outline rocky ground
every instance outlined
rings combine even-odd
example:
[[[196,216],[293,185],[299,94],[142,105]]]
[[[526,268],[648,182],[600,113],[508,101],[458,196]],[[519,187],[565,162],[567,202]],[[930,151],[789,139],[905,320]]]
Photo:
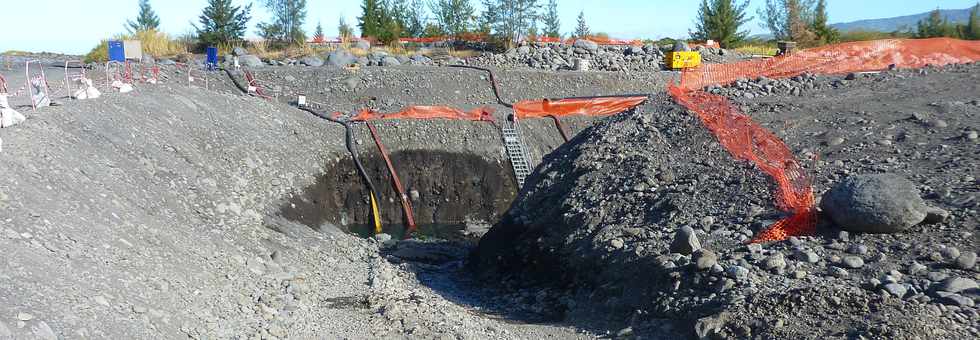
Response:
[[[349,158],[342,144],[343,128],[286,105],[290,98],[268,101],[238,94],[224,73],[209,74],[206,89],[201,75],[191,84],[182,71],[164,66],[160,84],[137,83],[135,92],[123,94],[105,89],[103,98],[75,101],[56,93],[52,98],[57,105],[31,111],[27,97],[13,97],[15,107],[29,118],[26,122],[0,131],[4,144],[0,166],[0,247],[5,253],[0,300],[0,338],[379,338],[578,338],[590,335],[568,324],[555,324],[502,298],[460,271],[469,245],[436,241],[385,243],[339,232],[335,218],[315,224],[284,213],[284,207],[320,198],[303,195],[325,178],[348,175],[336,166]],[[473,157],[509,172],[498,133],[491,124],[441,121],[376,122],[395,161],[405,161],[400,155],[422,155],[421,165],[400,167],[407,184],[417,186],[419,211],[449,209],[454,188],[474,179],[467,177],[425,178],[426,172],[451,160],[425,165],[443,154]],[[391,106],[439,103],[398,94],[428,73],[433,93],[453,104],[473,107],[488,103],[489,85],[477,72],[449,69],[410,70],[380,69],[344,75],[368,78],[365,87],[310,96],[325,102],[324,111],[342,111],[357,107],[359,95],[399,98]],[[550,119],[524,122],[533,160],[538,160],[562,142]],[[546,91],[532,86],[564,81],[543,74],[515,72],[504,77],[513,98]],[[581,84],[563,93],[591,94],[623,88],[639,89],[639,84],[617,84],[601,72],[593,78],[580,75]],[[364,125],[356,126],[355,141],[381,185],[388,187],[371,139]],[[308,69],[283,67],[277,71],[324,82],[324,89],[336,86],[331,79],[308,75]],[[386,223],[401,220],[389,190],[383,193]],[[474,186],[503,185],[512,175],[497,173],[493,182],[477,176]],[[571,118],[565,121],[572,133],[590,125],[592,120]],[[404,81],[388,83],[371,79],[402,74]],[[505,204],[496,211],[475,211],[490,218],[506,209]],[[298,84],[270,82],[270,86],[299,89]],[[355,212],[361,199],[341,207]],[[15,66],[5,77],[24,72]],[[48,68],[49,78],[56,79],[55,68]],[[457,84],[441,82],[458,77]]]
[[[818,197],[836,183],[859,174],[891,173],[912,180],[912,191],[943,212],[905,231],[876,234],[849,232],[825,217],[819,225],[820,235],[767,244],[742,243],[784,215],[772,206],[771,183],[749,164],[733,160],[694,116],[663,97],[630,114],[619,115],[588,130],[546,158],[507,215],[481,241],[471,266],[488,279],[503,280],[511,288],[547,287],[535,302],[561,312],[566,319],[654,339],[667,334],[713,338],[932,338],[955,339],[978,337],[977,240],[977,202],[980,186],[974,170],[978,161],[978,64],[834,77],[799,77],[794,80],[744,80],[728,88],[708,89],[730,95],[753,119],[771,129],[786,142],[811,174]]]
[[[325,111],[352,112],[366,107],[390,113],[408,105],[492,106],[499,121],[510,112],[493,97],[485,72],[425,65],[341,69],[325,65],[251,68],[272,101],[242,95],[224,73],[213,73],[188,84],[185,71],[164,65],[160,84],[137,84],[135,92],[80,101],[54,96],[59,105],[31,111],[23,97],[13,99],[28,121],[0,131],[4,142],[0,161],[0,248],[7,255],[0,266],[0,338],[475,338],[787,338],[977,338],[977,206],[980,184],[976,181],[979,65],[839,76],[803,76],[788,80],[752,79],[708,90],[729,96],[756,120],[785,140],[812,177],[818,196],[852,174],[895,173],[911,180],[929,205],[949,214],[890,235],[846,232],[824,219],[820,235],[749,247],[742,243],[782,216],[771,202],[772,183],[751,165],[733,160],[696,118],[663,95],[664,85],[678,76],[673,72],[555,72],[526,69],[518,64],[495,69],[504,101],[569,96],[652,93],[651,101],[636,110],[598,121],[592,118],[563,118],[576,137],[564,146],[551,120],[528,120],[522,125],[537,169],[518,197],[496,127],[485,122],[385,121],[376,123],[420,214],[433,222],[474,222],[463,239],[396,241],[385,235],[369,240],[344,233],[343,215],[360,224],[369,206],[342,142],[343,129],[289,106],[298,94],[305,94]],[[401,225],[402,215],[366,126],[355,126],[355,142],[376,185],[381,186],[386,231]],[[501,219],[476,248],[476,238]],[[1,71],[11,77],[24,70]],[[507,200],[519,198],[507,212]]]

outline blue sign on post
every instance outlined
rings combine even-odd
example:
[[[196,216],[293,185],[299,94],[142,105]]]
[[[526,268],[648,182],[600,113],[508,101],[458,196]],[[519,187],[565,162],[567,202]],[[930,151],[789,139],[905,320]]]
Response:
[[[206,47],[206,65],[208,70],[212,71],[217,69],[218,63],[218,49],[215,47]]]
[[[124,62],[126,61],[125,54],[124,45],[122,41],[114,40],[110,40],[108,43],[108,56],[110,61],[115,61]]]

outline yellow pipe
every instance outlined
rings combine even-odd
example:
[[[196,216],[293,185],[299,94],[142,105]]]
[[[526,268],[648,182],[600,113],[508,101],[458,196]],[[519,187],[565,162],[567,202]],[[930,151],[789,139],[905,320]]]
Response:
[[[379,234],[382,233],[382,227],[380,217],[379,210],[375,196],[374,192],[370,192],[370,197],[375,228],[375,234]]]

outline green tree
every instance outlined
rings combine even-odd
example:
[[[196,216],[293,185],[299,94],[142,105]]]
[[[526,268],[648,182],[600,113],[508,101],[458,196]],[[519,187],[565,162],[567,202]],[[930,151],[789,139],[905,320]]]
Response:
[[[313,38],[315,42],[320,43],[324,42],[325,38],[325,36],[323,30],[322,25],[319,21],[318,23],[315,30]]]
[[[454,37],[458,37],[469,30],[473,19],[474,9],[469,0],[430,0],[429,7],[435,18],[435,22],[443,32]]]
[[[811,28],[819,41],[824,44],[835,43],[840,40],[840,32],[836,29],[828,25],[828,17],[826,5],[826,0],[819,0],[814,10],[814,14],[813,21],[811,25]]]
[[[735,46],[745,40],[749,33],[748,31],[738,31],[741,27],[753,18],[746,15],[746,9],[749,4],[748,0],[738,5],[734,0],[702,0],[695,25],[695,31],[691,32],[692,39],[705,41],[710,39],[716,41],[723,47],[727,48]]]
[[[159,29],[159,18],[150,5],[148,0],[139,0],[139,13],[135,21],[127,20],[127,29],[130,33],[142,31],[155,30]]]
[[[776,39],[796,41],[800,46],[812,46],[817,40],[816,35],[812,32],[810,23],[813,23],[813,11],[815,0],[766,0],[766,5],[758,10],[758,14],[762,22],[762,26],[770,31]]]
[[[422,37],[428,20],[426,10],[421,0],[411,0],[404,14],[403,22],[405,34],[414,37]]]
[[[576,38],[588,38],[591,34],[590,29],[585,20],[584,11],[580,11],[580,13],[577,19],[577,25],[574,34]]]
[[[533,31],[536,35],[536,25],[539,7],[538,0],[496,0],[487,3],[491,6],[486,9],[493,12],[493,19],[491,26],[494,34],[503,40],[511,44],[517,43]]]
[[[361,30],[361,37],[376,37],[384,27],[384,21],[383,4],[376,0],[364,0],[361,6],[362,14],[358,19],[358,25]]]
[[[272,15],[272,21],[267,23],[260,23],[257,27],[261,36],[265,39],[273,42],[285,44],[301,44],[305,42],[306,36],[302,27],[307,16],[306,0],[263,0],[262,4]]]
[[[948,23],[947,18],[943,17],[939,9],[938,8],[932,11],[928,17],[918,22],[916,36],[920,38],[930,38],[937,37],[952,36],[955,34],[954,27]]]
[[[980,1],[971,11],[969,18],[965,28],[964,38],[974,40],[980,40]]]
[[[560,29],[560,22],[557,4],[557,0],[549,0],[542,18],[544,26],[544,33],[546,37],[558,38],[561,36]]]
[[[192,25],[196,31],[199,41],[206,45],[212,45],[225,44],[240,41],[242,40],[247,29],[247,24],[250,19],[251,4],[242,7],[233,5],[232,0],[208,0],[208,6],[203,9],[202,13],[199,17],[200,26]]]
[[[342,14],[339,19],[338,28],[338,33],[340,37],[344,42],[352,38],[353,38],[353,29],[346,21]]]

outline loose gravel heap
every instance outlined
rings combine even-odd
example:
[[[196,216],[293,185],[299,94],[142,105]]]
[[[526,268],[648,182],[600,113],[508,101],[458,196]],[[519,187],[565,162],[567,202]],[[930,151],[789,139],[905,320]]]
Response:
[[[602,46],[589,41],[578,41],[574,44],[549,44],[535,43],[518,47],[501,54],[487,53],[477,57],[468,59],[467,62],[475,65],[490,66],[501,68],[529,67],[533,69],[539,69],[555,71],[562,70],[582,70],[576,68],[576,59],[581,59],[586,61],[589,70],[639,72],[660,71],[664,69],[664,56],[666,51],[670,51],[672,46],[662,47],[652,44],[648,44],[641,46]],[[722,49],[701,47],[695,50],[700,52],[704,61],[714,63],[734,61],[740,58],[735,52]]]
[[[694,115],[661,97],[632,114],[621,114],[586,131],[545,159],[504,219],[482,239],[469,264],[486,280],[501,281],[513,290],[539,289],[541,296],[527,303],[540,309],[560,311],[565,319],[624,335],[725,338],[819,338],[956,339],[980,337],[976,259],[980,186],[974,170],[980,161],[976,131],[980,123],[980,106],[974,105],[980,90],[980,64],[840,77],[817,77],[801,96],[752,88],[766,96],[733,98],[754,119],[784,139],[813,178],[818,196],[846,178],[886,173],[910,179],[932,210],[926,220],[904,231],[881,234],[853,233],[823,217],[819,225],[820,235],[767,244],[743,244],[754,235],[785,215],[772,207],[772,183],[750,164],[732,159]]]

